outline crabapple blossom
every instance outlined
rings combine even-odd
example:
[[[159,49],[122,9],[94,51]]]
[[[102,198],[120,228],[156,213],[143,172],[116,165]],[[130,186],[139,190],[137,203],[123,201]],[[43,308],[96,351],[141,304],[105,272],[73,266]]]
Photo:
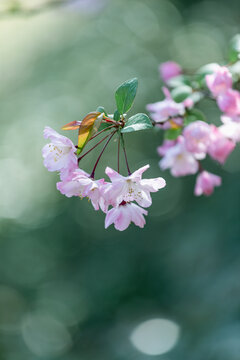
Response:
[[[176,145],[177,141],[178,140],[164,140],[163,144],[160,146],[158,146],[157,151],[160,156],[165,156],[169,149],[175,145]]]
[[[102,211],[106,212],[108,207],[106,202],[102,194],[103,189],[106,184],[105,179],[93,180],[87,173],[80,169],[78,169],[71,174],[68,178],[61,182],[57,182],[57,188],[60,192],[68,197],[77,196],[82,198],[87,197],[90,199],[95,210],[99,210],[99,206]]]
[[[183,123],[183,118],[181,117],[175,117],[162,123],[157,123],[156,126],[157,127],[164,130],[171,129],[177,129],[181,127],[182,127]]]
[[[186,149],[185,140],[182,136],[179,136],[177,144],[169,148],[164,157],[159,161],[160,168],[164,170],[169,168],[172,175],[176,177],[183,176],[190,174],[195,174],[198,170],[199,166],[197,161],[193,154]]]
[[[151,179],[142,179],[142,175],[149,167],[149,165],[146,165],[137,170],[129,176],[125,177],[121,175],[109,167],[107,167],[105,171],[112,182],[106,186],[104,192],[104,197],[108,203],[115,207],[124,201],[128,203],[129,202],[136,201],[139,205],[144,207],[148,207],[152,204],[152,200],[150,194],[152,192],[156,192],[161,188],[165,187],[166,183],[164,179],[160,177]]]
[[[237,117],[231,117],[224,115],[220,117],[224,125],[222,125],[218,128],[221,133],[227,138],[230,139],[235,142],[239,142],[240,140],[240,125],[239,118]]]
[[[220,163],[223,164],[226,160],[235,147],[235,143],[224,136],[217,126],[211,125],[210,142],[208,148],[208,153],[212,158],[216,160]]]
[[[177,76],[181,74],[182,72],[180,65],[173,61],[169,61],[162,63],[159,67],[159,71],[162,78],[164,82],[166,82],[172,78]]]
[[[197,177],[196,182],[194,193],[196,196],[199,196],[203,194],[208,196],[212,194],[214,190],[214,187],[222,185],[221,184],[221,177],[218,176],[213,174],[206,171],[202,171]]]
[[[77,158],[75,154],[76,149],[74,145],[70,139],[57,133],[56,131],[49,127],[45,127],[44,132],[44,138],[50,139],[51,143],[45,145],[42,150],[42,154],[44,159],[44,166],[50,171],[60,171],[63,177],[66,176],[70,172],[78,167]]]
[[[183,134],[183,135],[185,139],[185,145],[187,150],[195,154],[196,158],[201,159],[203,159],[206,155],[207,150],[210,142],[210,132],[211,128],[210,127],[206,122],[198,120],[190,124],[184,129]]]
[[[145,108],[149,111],[152,118],[156,123],[166,122],[169,118],[179,117],[177,116],[182,115],[185,113],[185,107],[183,103],[177,103],[172,99],[168,89],[164,88],[163,88],[166,98],[163,100],[155,103],[149,104]]]
[[[231,116],[232,115],[233,116],[240,115],[240,94],[237,90],[229,89],[225,92],[220,94],[217,98],[217,103],[221,111]]]
[[[215,97],[216,97],[221,94],[222,94],[232,87],[232,76],[230,72],[227,67],[222,66],[219,66],[214,72],[214,73],[206,75],[206,83],[209,89]]]
[[[123,201],[121,201],[123,202],[116,207],[114,207],[107,212],[105,220],[105,228],[107,228],[112,224],[114,224],[115,229],[122,231],[126,229],[130,224],[132,222],[137,226],[141,228],[143,228],[146,222],[144,216],[142,215],[147,215],[148,213],[146,210],[135,204],[131,202],[130,203]]]

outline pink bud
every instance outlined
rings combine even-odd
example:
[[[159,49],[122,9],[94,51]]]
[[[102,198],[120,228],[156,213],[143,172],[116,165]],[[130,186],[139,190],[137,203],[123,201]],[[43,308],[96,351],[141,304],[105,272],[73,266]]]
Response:
[[[232,76],[229,70],[225,67],[221,67],[219,66],[213,74],[206,75],[206,82],[209,89],[215,97],[225,92],[232,87]]]
[[[235,147],[235,143],[232,141],[226,138],[216,126],[212,125],[211,124],[210,144],[208,148],[208,152],[211,157],[216,160],[222,164],[223,164]]]
[[[196,155],[198,159],[201,159],[205,157],[210,140],[209,136],[210,134],[210,126],[206,123],[202,121],[199,120],[194,122],[190,124],[184,129],[183,134],[185,139],[186,149],[190,152],[194,153]]]
[[[224,93],[220,94],[217,99],[217,102],[220,109],[222,111],[229,115],[240,115],[240,93],[236,90],[229,89]]]
[[[164,82],[166,82],[170,79],[179,75],[182,73],[182,69],[181,68],[177,63],[172,61],[168,61],[161,64],[159,67],[160,74]]]
[[[206,171],[202,171],[197,177],[195,186],[194,193],[196,196],[199,196],[203,194],[207,196],[211,195],[213,193],[215,185],[216,186],[220,186],[221,184],[221,178],[218,176],[213,174]]]

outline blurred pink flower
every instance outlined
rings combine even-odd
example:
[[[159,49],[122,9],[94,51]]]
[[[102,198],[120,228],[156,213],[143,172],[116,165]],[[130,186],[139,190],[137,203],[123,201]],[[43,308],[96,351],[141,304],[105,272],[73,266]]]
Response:
[[[50,171],[61,171],[62,174],[67,174],[68,172],[78,168],[78,160],[75,154],[76,149],[74,145],[70,139],[57,133],[57,132],[49,127],[45,127],[44,132],[44,138],[52,140],[51,143],[45,145],[42,150],[42,154],[44,159],[44,166]]]
[[[165,169],[169,168],[172,175],[176,177],[183,176],[190,174],[195,174],[198,170],[199,167],[198,162],[192,153],[187,150],[185,144],[185,139],[181,136],[179,136],[177,144],[169,148],[162,160],[160,160],[159,164],[161,169],[165,170]]]
[[[126,229],[130,224],[132,222],[137,226],[141,228],[143,228],[146,222],[144,216],[142,215],[147,215],[148,213],[146,210],[133,203],[126,203],[124,200],[120,205],[109,210],[106,215],[105,222],[105,228],[107,228],[112,224],[114,223],[115,229],[122,231]]]
[[[192,98],[188,97],[189,98],[186,98],[183,102],[184,107],[188,109],[190,109],[194,106],[194,102]]]
[[[105,187],[103,195],[107,202],[115,207],[119,205],[123,201],[128,202],[135,201],[141,206],[145,207],[149,207],[152,203],[150,192],[156,192],[161,188],[165,187],[166,183],[164,179],[160,177],[151,179],[142,179],[142,174],[150,167],[147,165],[142,167],[129,176],[125,177],[121,175],[109,167],[107,167],[105,171],[108,176],[112,182]]]
[[[227,91],[221,94],[217,97],[217,103],[221,111],[226,113],[226,114],[235,116],[236,115],[240,115],[240,93],[236,90],[228,89]]]
[[[185,108],[183,103],[177,103],[172,99],[169,91],[167,88],[163,88],[163,91],[166,97],[164,100],[155,103],[149,104],[145,107],[150,113],[150,115],[154,121],[158,123],[167,121],[170,118],[174,117],[178,117],[178,115],[183,115],[185,112]]]
[[[210,74],[206,75],[206,83],[209,89],[215,97],[216,97],[221,94],[222,94],[232,87],[232,76],[230,72],[227,67],[222,66],[219,66],[215,71],[213,74]]]
[[[212,125],[211,124],[210,143],[208,147],[208,154],[214,159],[223,164],[235,147],[235,143],[227,138],[222,133],[216,126]]]
[[[182,73],[182,69],[181,69],[180,65],[173,61],[168,61],[161,64],[160,63],[159,70],[160,74],[164,82],[166,82],[170,79],[179,75]]]
[[[167,130],[172,128],[176,129],[183,126],[183,118],[179,117],[175,117],[170,120],[163,122],[165,123],[160,123],[156,124],[156,126],[164,130]]]
[[[240,122],[239,117],[234,116],[234,117],[224,115],[220,117],[223,123],[218,129],[226,138],[230,139],[235,142],[239,142],[240,140]]]
[[[220,186],[221,184],[221,178],[218,176],[210,173],[206,171],[202,171],[197,177],[195,186],[194,193],[196,196],[199,196],[203,194],[208,196],[212,194],[215,186]]]
[[[185,139],[185,143],[186,149],[190,152],[194,153],[195,157],[199,159],[203,159],[206,155],[209,143],[210,143],[210,131],[211,129],[209,125],[203,121],[198,120],[192,123],[187,126],[186,127],[183,132],[183,135]]]
[[[176,145],[177,141],[178,140],[164,140],[163,144],[160,146],[158,146],[157,151],[160,156],[165,156],[169,149],[175,145]]]

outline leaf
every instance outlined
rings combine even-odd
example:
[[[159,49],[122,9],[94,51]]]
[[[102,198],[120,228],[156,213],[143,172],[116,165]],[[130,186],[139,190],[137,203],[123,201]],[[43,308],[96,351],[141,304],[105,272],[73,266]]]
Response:
[[[181,135],[182,129],[183,128],[173,129],[174,128],[166,130],[164,134],[164,138],[167,140],[176,140],[179,135]]]
[[[183,75],[179,75],[177,76],[172,78],[167,81],[168,86],[172,88],[178,87],[181,86],[186,85],[190,86],[191,84],[191,82],[189,76]]]
[[[78,140],[78,144],[77,155],[79,155],[90,138],[97,132],[100,125],[102,121],[102,117],[97,117],[102,113],[98,112],[92,112],[88,114],[87,114],[83,120],[82,121],[79,127]]]
[[[114,113],[114,117],[113,115],[114,120],[119,121],[120,119],[120,114],[118,110],[117,109]]]
[[[103,106],[98,106],[98,109],[97,107],[96,112],[104,113],[107,117],[108,115]]]
[[[204,87],[206,86],[205,79],[206,75],[211,74],[215,71],[218,66],[218,64],[216,63],[210,63],[208,64],[207,64],[198,69],[195,76],[195,80],[198,84],[200,88],[204,86]]]
[[[125,133],[135,131],[144,130],[152,128],[153,126],[151,121],[147,115],[142,113],[140,113],[131,117],[126,121],[125,125],[121,130],[122,133]]]
[[[177,103],[181,103],[182,102],[192,94],[192,89],[191,87],[186,85],[182,85],[174,89],[171,93],[173,100],[177,102]]]
[[[187,115],[184,118],[184,126],[188,126],[187,125],[198,120],[207,122],[206,121],[205,115],[198,109],[192,109],[187,111]]]
[[[236,62],[240,57],[240,34],[236,34],[232,39],[230,43],[229,58],[231,62]]]
[[[198,69],[196,74],[199,75],[201,75],[205,77],[208,74],[210,74],[214,72],[218,66],[218,64],[216,63],[210,63],[208,64],[207,64]]]
[[[119,113],[123,115],[124,113],[128,112],[132,105],[135,97],[136,95],[138,84],[138,80],[136,77],[125,82],[118,87],[115,93],[115,98],[117,106]]]
[[[61,129],[64,130],[73,130],[78,129],[81,124],[81,121],[73,121],[71,122],[70,122],[62,127]]]

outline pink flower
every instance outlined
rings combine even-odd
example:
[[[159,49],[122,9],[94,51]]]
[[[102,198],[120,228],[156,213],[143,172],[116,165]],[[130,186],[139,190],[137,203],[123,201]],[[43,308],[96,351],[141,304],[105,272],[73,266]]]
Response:
[[[176,117],[166,121],[164,123],[160,123],[156,124],[156,126],[164,130],[173,129],[177,129],[183,126],[183,118],[179,117]]]
[[[218,129],[226,138],[230,139],[235,142],[239,142],[240,140],[240,125],[239,118],[237,117],[233,117],[225,116],[225,115],[220,117],[223,123]]]
[[[115,207],[108,211],[105,220],[105,228],[107,228],[112,224],[114,223],[115,229],[122,231],[126,229],[130,224],[132,222],[137,226],[141,228],[143,228],[146,222],[144,216],[142,215],[147,215],[148,213],[146,210],[133,203],[126,203],[124,200],[119,206]]]
[[[147,165],[142,167],[129,176],[125,177],[121,175],[112,169],[107,167],[105,171],[109,177],[112,183],[106,186],[104,192],[104,197],[108,203],[115,207],[124,201],[127,202],[136,201],[140,206],[147,207],[151,206],[152,200],[149,192],[156,192],[161,188],[165,187],[166,183],[164,179],[160,177],[151,179],[142,179],[142,174],[150,167]]]
[[[220,186],[221,184],[221,178],[218,176],[210,173],[206,171],[202,171],[197,177],[195,186],[194,193],[196,196],[199,196],[203,194],[208,196],[212,194],[215,186]]]
[[[170,168],[171,174],[176,177],[183,176],[190,174],[195,174],[198,170],[199,165],[196,159],[193,154],[187,151],[185,144],[185,139],[179,135],[178,142],[175,146],[170,147],[163,158],[159,163],[161,169],[166,170],[164,169]]]
[[[103,193],[103,189],[107,184],[104,179],[94,180],[86,173],[82,170],[78,169],[78,170],[74,171],[70,176],[62,181],[57,183],[57,189],[63,194],[68,197],[77,196],[82,198],[87,197],[90,199],[95,210],[99,210],[99,206],[102,211],[106,212],[108,207],[108,206],[102,194]]]
[[[166,82],[170,79],[179,75],[182,73],[182,70],[180,66],[176,62],[170,61],[169,61],[162,63],[159,67],[159,71],[162,78],[164,82]]]
[[[190,109],[194,106],[194,102],[192,98],[188,97],[189,98],[186,98],[183,102],[185,108]]]
[[[203,159],[206,155],[207,150],[210,142],[210,126],[206,123],[202,121],[199,120],[194,122],[190,124],[184,129],[183,134],[183,135],[185,139],[185,145],[187,150],[195,154],[196,158],[201,159]]]
[[[214,159],[223,164],[229,155],[233,150],[235,147],[235,143],[232,141],[226,138],[216,126],[212,125],[211,126],[210,143],[208,149],[208,154]]]
[[[157,151],[160,156],[165,156],[169,149],[175,145],[176,145],[177,141],[178,140],[164,140],[163,144],[160,146],[158,146]]]
[[[206,83],[209,89],[215,97],[216,97],[221,94],[222,94],[232,87],[232,76],[230,72],[227,68],[223,66],[224,67],[219,66],[215,71],[213,74],[210,74],[206,75]]]
[[[154,121],[158,123],[164,122],[173,117],[178,117],[178,115],[183,115],[185,112],[185,108],[183,103],[176,103],[171,97],[170,93],[167,88],[163,88],[163,91],[166,97],[164,100],[151,104],[147,104],[146,108],[150,113],[151,116]]]
[[[225,112],[226,114],[235,116],[236,115],[240,115],[240,93],[236,90],[228,89],[227,91],[223,93],[218,96],[217,101],[219,107],[221,111]]]
[[[45,145],[42,150],[42,154],[44,159],[44,166],[50,171],[61,171],[62,174],[67,174],[71,171],[78,168],[78,161],[75,152],[76,150],[74,145],[70,139],[57,133],[57,132],[49,127],[45,127],[44,132],[44,137],[51,140],[51,143]]]

